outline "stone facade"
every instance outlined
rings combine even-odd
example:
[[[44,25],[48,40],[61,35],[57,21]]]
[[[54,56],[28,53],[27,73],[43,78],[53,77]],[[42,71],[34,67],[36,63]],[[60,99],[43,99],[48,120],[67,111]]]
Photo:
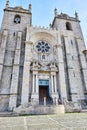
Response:
[[[55,15],[52,23],[49,28],[33,27],[32,24],[32,15],[31,11],[32,7],[30,3],[28,10],[24,9],[21,7],[14,7],[16,8],[9,7],[9,1],[7,1],[6,6],[4,10],[4,15],[0,32],[0,111],[12,110],[17,107],[21,105],[28,104],[31,102],[36,105],[42,104],[44,103],[49,104],[53,104],[59,100],[60,100],[62,104],[64,99],[74,102],[80,102],[83,100],[87,100],[87,53],[80,25],[80,23],[77,12],[75,13],[75,17],[71,17],[66,14],[60,13],[62,14],[57,14],[57,9],[54,10]]]

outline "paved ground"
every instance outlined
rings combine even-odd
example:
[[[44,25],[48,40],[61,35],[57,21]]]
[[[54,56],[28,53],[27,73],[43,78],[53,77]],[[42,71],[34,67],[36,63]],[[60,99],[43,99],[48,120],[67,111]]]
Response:
[[[29,116],[13,117],[0,117],[0,130],[87,130],[87,113],[75,113],[73,114],[67,114],[53,115],[49,115],[33,116]]]

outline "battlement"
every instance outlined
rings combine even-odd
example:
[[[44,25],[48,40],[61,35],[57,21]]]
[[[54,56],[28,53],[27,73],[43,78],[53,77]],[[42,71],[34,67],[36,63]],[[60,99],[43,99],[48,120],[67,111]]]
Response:
[[[36,29],[40,29],[38,30],[42,29],[41,30],[53,31],[57,31],[57,29],[55,28],[42,26],[32,26],[29,28]]]

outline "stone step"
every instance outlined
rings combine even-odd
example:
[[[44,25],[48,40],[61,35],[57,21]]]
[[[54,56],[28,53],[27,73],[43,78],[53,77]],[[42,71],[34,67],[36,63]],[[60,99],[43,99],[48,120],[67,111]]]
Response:
[[[11,112],[0,112],[0,117],[10,117],[19,116],[19,114]]]
[[[81,113],[86,113],[87,111],[87,109],[83,109],[85,110],[81,110]]]
[[[17,113],[21,115],[29,114],[40,115],[45,114],[43,115],[48,114],[56,114],[65,113],[65,110],[64,105],[51,105],[49,106],[45,105],[47,106],[41,105],[34,105],[36,106],[22,107],[21,106],[19,107],[14,109],[14,113]]]

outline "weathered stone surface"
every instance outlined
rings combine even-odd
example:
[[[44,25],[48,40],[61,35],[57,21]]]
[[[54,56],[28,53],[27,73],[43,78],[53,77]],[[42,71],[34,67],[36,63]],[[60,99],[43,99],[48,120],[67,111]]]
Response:
[[[18,106],[26,104],[33,101],[33,105],[37,105],[37,114],[40,110],[40,113],[46,110],[48,112],[56,111],[55,107],[39,107],[39,104],[44,104],[44,98],[45,100],[45,106],[48,104],[53,104],[57,105],[59,99],[63,105],[63,101],[64,97],[67,101],[79,102],[87,100],[87,56],[84,50],[86,50],[83,38],[81,29],[79,24],[79,20],[77,14],[73,18],[63,13],[59,15],[55,11],[55,16],[52,24],[50,28],[40,27],[35,27],[31,26],[32,22],[32,17],[31,8],[28,10],[24,9],[21,7],[14,7],[16,8],[9,7],[8,3],[4,11],[4,16],[0,32],[0,92],[1,96],[0,103],[0,111],[9,110],[15,110],[22,111],[19,109],[23,109],[23,111],[27,111],[20,107],[17,109]],[[35,107],[31,107],[29,111],[33,110]],[[73,105],[71,105],[71,108],[73,109]],[[40,80],[41,82],[43,84],[40,84]],[[70,107],[69,105],[67,109]],[[76,107],[75,109],[77,109],[77,105]],[[59,111],[59,105],[58,108]]]
[[[43,106],[35,105],[35,106],[31,104],[24,104],[26,105],[22,105],[17,108],[14,108],[13,112],[19,114],[54,114],[65,113],[65,110],[64,105],[60,105],[56,106],[55,105],[51,106]]]

